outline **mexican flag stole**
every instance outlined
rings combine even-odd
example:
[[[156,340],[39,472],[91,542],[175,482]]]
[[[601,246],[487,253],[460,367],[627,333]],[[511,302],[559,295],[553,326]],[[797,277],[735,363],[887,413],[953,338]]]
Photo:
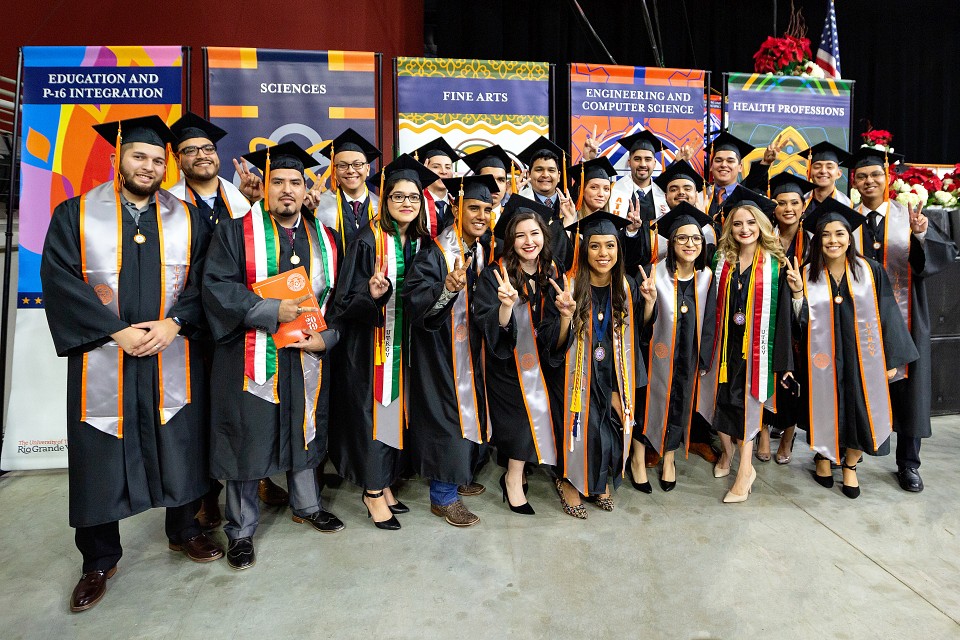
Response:
[[[840,463],[838,396],[836,362],[837,342],[851,337],[834,335],[835,303],[830,284],[830,273],[825,269],[818,282],[809,282],[810,264],[804,268],[804,281],[808,310],[807,344],[810,429],[811,448],[834,462]],[[862,276],[859,282],[853,278],[849,264],[846,265],[846,279],[855,316],[855,339],[859,355],[858,364],[874,451],[892,434],[892,412],[886,375],[886,364],[881,324],[873,272],[864,259],[856,258]]]
[[[676,344],[678,313],[678,290],[676,274],[668,273],[665,261],[656,265],[656,277],[658,316],[655,323],[647,357],[649,371],[643,433],[659,454],[663,455],[663,445],[667,430],[670,403],[672,394],[681,394],[684,401],[685,444],[688,453],[690,438],[690,427],[693,411],[693,400],[696,395],[699,375],[694,371],[692,385],[688,388],[674,388],[674,359]],[[693,315],[696,321],[696,344],[700,350],[701,333],[704,320],[704,307],[713,279],[712,272],[707,268],[695,272],[694,292],[695,296]]]
[[[452,306],[450,325],[452,338],[450,355],[453,366],[454,380],[462,437],[479,445],[483,442],[483,426],[480,421],[479,404],[475,387],[472,349],[470,341],[469,294],[469,287],[464,287],[457,295]],[[443,230],[434,240],[442,252],[448,273],[454,270],[456,259],[463,260],[461,248],[453,225]],[[478,247],[473,267],[479,271],[482,267],[483,249]]]
[[[119,317],[119,276],[122,265],[123,225],[123,207],[112,183],[105,183],[84,194],[80,201],[79,229],[82,273],[85,282],[91,286],[105,307]],[[106,344],[82,355],[81,420],[101,431],[117,438],[123,438],[123,351],[113,340]],[[161,302],[156,319],[165,318],[182,293],[189,273],[192,236],[191,219],[186,205],[164,190],[156,192],[157,223],[159,232],[161,269],[160,280]],[[161,425],[172,419],[191,399],[189,375],[189,341],[178,334],[167,348],[156,354],[159,384],[159,417]]]
[[[439,235],[441,221],[438,214],[437,207],[437,198],[428,189],[423,189],[423,196],[426,207],[426,225],[432,239]],[[448,207],[450,206],[448,202]]]
[[[374,328],[373,432],[373,439],[396,449],[403,449],[403,433],[405,398],[403,375],[404,363],[403,353],[404,313],[401,296],[407,268],[402,242],[395,223],[395,233],[389,235],[381,230],[379,219],[369,223],[376,243],[376,256],[381,258],[386,277],[393,283],[393,290],[384,307],[384,326]],[[415,241],[414,253],[419,247],[420,239]]]
[[[251,290],[256,282],[279,274],[279,231],[273,218],[263,210],[261,201],[254,205],[249,214],[243,218],[243,227],[245,254],[245,283]],[[269,333],[250,328],[245,335],[244,374],[244,390],[259,398],[274,404],[280,404],[277,388],[278,353],[272,337]],[[301,223],[309,240],[310,251],[308,272],[314,294],[320,306],[321,313],[325,313],[335,283],[337,252],[331,231],[315,220],[312,225],[301,216]],[[300,358],[304,384],[304,442],[306,448],[316,435],[315,411],[322,378],[322,360],[315,354],[300,349]]]
[[[776,412],[775,397],[776,382],[773,367],[773,348],[775,336],[779,288],[780,265],[774,256],[759,248],[755,252],[746,310],[746,324],[741,352],[746,362],[746,391],[744,402],[744,440],[751,439],[761,430],[763,407]],[[737,268],[737,263],[729,264],[719,252],[716,269],[717,305],[716,331],[711,367],[701,381],[703,391],[698,398],[698,412],[709,422],[713,422],[718,384],[728,382],[726,360],[729,324],[734,320],[729,312],[729,297],[738,293],[732,291],[731,268]]]
[[[882,247],[876,253],[877,261],[881,263],[888,276],[899,308],[908,329],[912,331],[911,317],[912,313],[912,284],[911,269],[909,261],[911,234],[909,211],[904,205],[893,199],[878,207],[879,212],[887,205],[887,213],[883,216],[884,228]],[[863,253],[863,229],[861,225],[852,233],[857,250]],[[908,377],[908,366],[898,367],[896,374],[889,382],[895,382]],[[862,203],[857,205],[856,210],[865,216],[870,212]]]
[[[564,476],[584,495],[588,494],[590,476],[588,454],[588,439],[593,357],[592,321],[584,324],[567,352],[565,366],[564,403]],[[623,453],[621,470],[623,474],[629,454],[632,429],[635,423],[633,412],[635,404],[635,338],[632,294],[628,282],[624,279],[626,314],[618,327],[611,327],[614,364],[618,389],[624,414],[623,435]],[[595,317],[591,299],[590,319]]]

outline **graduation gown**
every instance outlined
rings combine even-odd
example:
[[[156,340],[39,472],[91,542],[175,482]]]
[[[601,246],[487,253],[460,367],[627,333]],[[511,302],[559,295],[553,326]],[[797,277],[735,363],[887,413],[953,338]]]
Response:
[[[425,478],[460,485],[471,482],[481,454],[481,445],[463,436],[454,376],[452,311],[456,295],[440,309],[435,308],[443,290],[448,268],[442,251],[436,240],[420,250],[414,259],[401,296],[412,323],[411,336],[408,417],[409,421],[408,440],[413,467]],[[487,427],[482,355],[482,332],[468,321],[466,338],[469,342],[478,414],[477,419],[485,443],[487,436]],[[469,276],[467,286],[460,293],[468,296],[468,310],[472,294],[470,280],[475,281],[474,276]],[[475,250],[486,260],[486,249],[478,242]],[[464,427],[473,430],[478,426],[471,424]],[[473,266],[478,262],[475,255]]]
[[[856,335],[856,319],[846,275],[836,284],[831,276],[823,275],[830,280],[831,297],[843,296],[843,303],[834,306],[833,331],[835,342],[836,393],[838,418],[837,430],[839,447],[860,450],[871,455],[886,455],[889,451],[889,440],[884,440],[875,450],[864,394],[860,371],[861,366]],[[882,267],[875,260],[866,259],[873,276],[881,325],[886,369],[891,369],[916,361],[919,355],[903,320],[888,278]],[[802,352],[805,370],[809,370],[810,363],[806,362],[809,321],[809,309],[805,299],[797,320],[801,334]],[[809,430],[809,403],[802,407],[799,427]],[[807,376],[798,379],[806,388]]]
[[[500,302],[496,292],[499,286],[495,273],[499,266],[493,263],[482,272],[473,298],[473,316],[484,337],[485,380],[492,433],[492,441],[501,457],[540,464],[526,403],[534,401],[533,397],[524,397],[516,353],[518,327],[516,316],[512,314],[506,329],[499,325]],[[569,342],[557,344],[560,332],[560,316],[554,304],[556,293],[549,284],[546,289],[539,289],[525,302],[518,300],[517,305],[527,305],[533,323],[541,371],[547,392],[548,407],[539,408],[548,412],[551,424],[548,434],[540,434],[541,457],[546,456],[541,446],[547,441],[552,447],[551,457],[556,455],[555,426],[562,423],[562,391],[563,377],[562,366]],[[562,280],[554,278],[562,287]]]
[[[349,247],[358,230],[366,226],[377,212],[379,204],[378,196],[368,190],[362,203],[359,225],[354,215],[353,208],[341,190],[340,207],[343,223],[342,231],[338,226],[337,203],[337,193],[331,189],[322,193],[319,198],[317,207],[314,213],[316,219],[329,228],[343,234],[341,239],[343,247]]]
[[[550,236],[550,244],[553,260],[566,272],[571,268],[573,259],[573,243],[564,228],[560,210],[559,199],[555,193],[552,204],[554,215],[546,221]],[[540,203],[539,197],[535,194],[529,185],[521,191],[519,195]],[[499,258],[499,254],[495,257]]]
[[[89,527],[122,519],[154,507],[173,507],[187,504],[205,494],[210,485],[207,460],[208,438],[206,427],[206,382],[199,349],[190,349],[191,401],[161,426],[158,409],[158,357],[123,357],[123,438],[111,436],[80,420],[83,355],[113,340],[109,335],[138,322],[157,320],[161,308],[159,236],[155,205],[141,215],[138,229],[147,239],[142,245],[133,241],[138,225],[126,210],[122,216],[122,264],[119,276],[119,317],[103,305],[92,287],[84,282],[81,272],[79,212],[81,195],[61,203],[53,212],[43,250],[40,269],[48,322],[58,356],[67,357],[67,415],[69,499],[69,521],[71,527]],[[188,206],[191,222],[190,269],[185,287],[166,317],[178,317],[182,323],[181,333],[189,340],[200,335],[204,320],[200,299],[200,277],[210,236],[195,207]]]
[[[341,326],[341,337],[336,350],[331,354],[332,370],[331,386],[330,457],[340,476],[363,488],[375,490],[392,485],[398,479],[401,469],[401,450],[373,439],[374,365],[374,329],[385,325],[385,305],[395,295],[400,305],[406,304],[401,296],[414,254],[415,243],[408,240],[405,248],[403,281],[391,283],[389,290],[378,300],[371,297],[368,284],[376,264],[376,241],[372,228],[368,225],[358,232],[343,261],[335,301],[336,314]],[[412,376],[409,361],[410,314],[404,309],[402,326],[397,322],[396,330],[402,332],[403,379],[407,385]],[[428,237],[420,243],[432,242]]]
[[[920,357],[908,367],[908,378],[890,384],[894,429],[899,435],[918,438],[926,438],[932,435],[930,415],[932,380],[930,342],[930,321],[926,290],[926,278],[935,275],[953,263],[958,254],[957,246],[930,220],[923,244],[912,233],[910,237],[909,260],[911,275],[910,333]],[[868,258],[881,262],[885,246],[876,251],[869,240],[857,248]],[[864,237],[868,237],[868,222],[862,226]],[[881,227],[879,242],[886,244]],[[903,206],[895,202],[889,204]],[[865,211],[862,205],[858,210]]]
[[[278,348],[277,389],[280,404],[273,404],[244,390],[246,314],[262,299],[246,287],[246,260],[243,217],[218,223],[208,254],[203,283],[203,304],[215,342],[211,378],[211,475],[216,478],[239,481],[256,480],[287,471],[299,471],[317,467],[326,453],[329,391],[325,372],[329,370],[329,352],[335,345],[336,318],[329,305],[325,316],[328,332],[321,332],[328,347],[321,355],[321,384],[318,395],[316,413],[316,437],[304,448],[304,382],[299,348]],[[297,256],[310,256],[310,244],[304,225],[312,225],[313,221],[303,215],[296,234],[295,245]],[[284,231],[280,228],[278,268],[281,274],[295,267],[290,261],[292,251]],[[309,270],[308,260],[300,264]],[[339,238],[335,237],[340,255]]]

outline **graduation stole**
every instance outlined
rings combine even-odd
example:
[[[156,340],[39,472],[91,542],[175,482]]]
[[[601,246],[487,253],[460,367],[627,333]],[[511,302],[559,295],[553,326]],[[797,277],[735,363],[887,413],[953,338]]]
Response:
[[[226,182],[223,178],[218,177],[218,194],[228,211],[231,218],[239,218],[246,214],[250,209],[250,204],[239,190],[231,183]],[[171,187],[170,192],[180,199],[188,202],[197,206],[197,199],[193,189],[187,185],[183,178],[179,182]]]
[[[595,313],[591,297],[590,321],[581,327],[566,354],[564,395],[564,476],[583,494],[588,495],[589,485],[588,438],[591,389],[592,384],[593,338],[592,319]],[[622,474],[629,454],[632,429],[635,423],[633,412],[635,404],[635,340],[632,293],[626,278],[622,284],[625,290],[626,312],[618,328],[611,317],[614,367],[624,417],[623,432],[623,455],[621,469]]]
[[[478,444],[483,443],[483,430],[480,420],[479,405],[474,382],[473,358],[469,335],[468,287],[464,287],[457,295],[452,306],[450,326],[452,340],[450,356],[453,364],[454,382],[462,437]],[[454,270],[456,259],[463,260],[460,240],[453,225],[443,230],[434,240],[442,253],[448,273]],[[475,267],[481,267],[482,248],[479,248],[475,257]]]
[[[534,324],[528,290],[528,300],[514,305],[512,312],[517,330],[516,343],[514,349],[514,359],[526,415],[539,464],[557,465],[556,444],[548,392],[541,365],[537,340],[537,328]],[[552,276],[559,277],[554,267]],[[545,304],[546,292],[542,292],[544,300],[541,304]],[[499,260],[496,269],[500,265]]]
[[[271,215],[262,209],[262,201],[255,204],[248,215],[243,218],[245,258],[245,283],[251,291],[256,282],[279,274],[279,231]],[[277,388],[278,352],[272,337],[269,333],[250,328],[245,335],[244,370],[244,390],[263,400],[276,404],[280,402]],[[316,220],[312,226],[301,217],[302,226],[309,240],[310,255],[308,274],[322,314],[325,313],[335,282],[337,253],[333,237],[329,230]],[[315,437],[315,413],[322,377],[322,360],[313,354],[300,349],[301,366],[304,380],[304,449]]]
[[[81,270],[84,280],[94,291],[104,306],[119,318],[119,277],[122,265],[123,223],[124,210],[113,183],[105,183],[83,194],[80,201],[79,227]],[[83,354],[81,380],[81,420],[105,433],[123,439],[123,351],[113,340],[102,346]],[[157,319],[165,319],[182,292],[189,274],[192,230],[189,212],[185,204],[166,191],[160,189],[156,194],[157,222],[159,234],[160,283],[160,307],[157,311]],[[159,383],[159,416],[161,424],[167,424],[191,399],[189,368],[189,341],[179,333],[167,348],[156,354]]]
[[[643,432],[657,451],[662,455],[672,394],[679,393],[684,400],[685,440],[687,453],[689,449],[689,434],[692,417],[693,401],[700,376],[694,373],[692,383],[686,388],[674,389],[674,376],[673,367],[676,342],[679,302],[679,292],[676,273],[668,273],[665,261],[656,266],[656,278],[658,313],[646,361],[649,368],[646,405]],[[699,352],[702,327],[704,320],[704,305],[713,281],[713,273],[706,268],[695,272],[694,303],[694,317],[696,321],[696,342]]]
[[[888,211],[883,217],[884,229],[882,246],[877,251],[877,258],[884,268],[890,281],[897,304],[908,329],[912,331],[912,280],[909,259],[911,235],[909,212],[905,206],[894,200],[890,200],[876,209],[881,212],[885,205]],[[863,225],[852,232],[856,248],[863,253]],[[895,382],[908,377],[908,365],[898,368],[891,382]],[[861,202],[855,210],[866,216],[869,212]]]
[[[772,411],[776,412],[775,395],[776,382],[773,367],[773,347],[775,340],[779,285],[780,266],[775,257],[761,248],[757,248],[752,266],[752,276],[745,314],[745,327],[742,352],[746,365],[746,380],[744,439],[752,439],[762,427],[762,411],[765,406]],[[731,321],[728,300],[731,295],[740,295],[732,290],[731,268],[737,268],[738,263],[731,264],[718,252],[718,263],[716,267],[717,305],[716,329],[711,368],[702,381],[703,392],[698,399],[698,411],[708,422],[713,420],[718,384],[729,382],[727,375],[728,328]]]
[[[370,223],[376,246],[375,258],[381,258],[386,277],[393,283],[393,291],[385,305],[383,326],[374,328],[373,435],[373,439],[397,449],[403,449],[402,429],[404,410],[403,356],[402,352],[404,319],[401,295],[407,267],[397,224],[393,221],[394,233],[389,235],[381,230],[379,220]],[[420,248],[420,239],[415,241],[415,252]]]
[[[839,340],[849,340],[850,336],[837,336],[834,332],[834,316],[837,308],[831,288],[829,271],[825,268],[821,277],[816,283],[809,280],[810,264],[804,267],[804,285],[808,308],[807,346],[810,429],[811,448],[835,462],[840,462],[838,398],[836,363],[836,351]],[[845,266],[847,283],[855,318],[855,337],[858,353],[858,366],[874,451],[892,434],[892,412],[889,394],[881,321],[873,273],[867,261],[858,257],[856,261],[865,277],[858,281],[853,278],[849,263]]]
[[[423,195],[426,206],[426,225],[432,239],[439,235],[441,221],[437,209],[437,198],[427,189],[423,189]],[[447,207],[451,206],[447,200]]]

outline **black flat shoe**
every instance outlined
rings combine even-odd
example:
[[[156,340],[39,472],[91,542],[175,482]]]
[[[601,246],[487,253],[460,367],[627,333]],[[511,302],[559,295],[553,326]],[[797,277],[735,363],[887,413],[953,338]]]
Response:
[[[898,471],[897,476],[900,487],[905,491],[912,492],[921,492],[924,487],[922,480],[919,474],[918,469],[914,468],[905,468]]]
[[[404,514],[409,513],[410,509],[404,504],[398,500],[394,505],[388,505],[389,510],[394,514]]]
[[[292,516],[292,520],[297,523],[304,523],[308,524],[321,533],[334,533],[342,530],[346,527],[341,520],[331,513],[321,509],[317,512],[306,516],[299,516],[295,514]]]
[[[386,530],[399,530],[402,526],[393,514],[391,517],[384,521],[379,521],[373,520],[374,525],[379,529]],[[374,499],[382,497],[384,495],[382,490],[374,493],[364,490],[361,496],[361,500],[368,512],[368,518],[372,519],[372,514],[369,508],[365,503],[364,498],[369,498]],[[392,513],[396,513],[391,509],[390,509]]]
[[[631,468],[628,464],[627,470],[632,486],[637,490],[643,493],[648,494],[652,494],[652,486],[649,481],[642,483],[636,482]]]
[[[525,502],[524,504],[517,506],[511,504],[508,499],[505,478],[505,472],[499,480],[502,491],[503,502],[507,503],[511,511],[518,514],[529,515],[535,515],[534,509],[530,506],[529,502]]]
[[[843,494],[850,499],[854,499],[858,498],[861,492],[859,486],[855,487],[850,487],[844,484],[841,488]],[[842,468],[856,472],[857,465],[849,466],[845,464],[842,464]]]
[[[252,567],[256,561],[256,557],[253,543],[251,537],[244,537],[231,541],[226,554],[228,564],[231,569],[238,570],[243,570]]]

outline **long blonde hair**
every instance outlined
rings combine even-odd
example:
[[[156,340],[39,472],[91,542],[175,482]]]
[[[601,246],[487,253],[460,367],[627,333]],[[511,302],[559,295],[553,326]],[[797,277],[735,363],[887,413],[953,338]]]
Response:
[[[735,263],[738,259],[740,248],[739,242],[733,237],[732,226],[732,221],[735,213],[744,208],[754,216],[759,230],[758,247],[775,257],[781,266],[785,266],[787,262],[784,250],[773,230],[772,224],[765,214],[755,206],[746,204],[737,207],[730,211],[725,217],[721,236],[718,242],[717,251],[723,256],[725,261],[729,263]]]

